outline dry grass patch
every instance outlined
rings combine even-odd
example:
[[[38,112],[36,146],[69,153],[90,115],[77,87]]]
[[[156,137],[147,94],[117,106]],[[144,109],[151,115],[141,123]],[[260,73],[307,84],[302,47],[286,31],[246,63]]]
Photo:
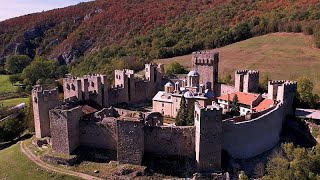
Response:
[[[314,92],[320,94],[320,49],[315,48],[312,36],[308,36],[300,33],[273,33],[263,36],[257,37],[227,46],[217,49],[220,53],[220,64],[219,69],[220,77],[225,77],[226,74],[233,74],[235,70],[242,69],[253,69],[261,71],[261,77],[268,73],[271,79],[277,80],[278,79],[284,79],[297,80],[300,76],[305,75],[309,77],[313,80],[315,86],[314,88]],[[182,56],[166,59],[155,60],[155,62],[162,63],[166,65],[173,61],[177,61],[181,64],[187,67],[191,68],[191,55]]]

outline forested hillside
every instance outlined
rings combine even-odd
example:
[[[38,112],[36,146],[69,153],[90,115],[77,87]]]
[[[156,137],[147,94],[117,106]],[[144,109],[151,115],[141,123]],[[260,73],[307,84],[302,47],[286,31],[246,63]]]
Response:
[[[60,64],[71,63],[71,72],[75,74],[83,74],[89,72],[108,72],[117,67],[127,66],[138,70],[142,63],[155,58],[164,58],[187,54],[196,50],[219,47],[255,36],[279,31],[290,32],[303,32],[307,34],[313,34],[316,39],[320,39],[319,27],[320,11],[320,2],[316,0],[221,0],[183,0],[179,1],[163,0],[159,1],[153,0],[98,0],[94,2],[82,3],[78,5],[46,12],[28,15],[0,22],[0,57],[3,65],[6,55],[17,54],[25,54],[32,58],[38,55],[59,60]],[[316,41],[320,47],[320,41]]]

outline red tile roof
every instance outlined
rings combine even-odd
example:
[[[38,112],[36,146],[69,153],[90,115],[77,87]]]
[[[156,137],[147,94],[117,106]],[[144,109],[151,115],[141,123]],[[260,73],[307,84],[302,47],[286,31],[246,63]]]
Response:
[[[227,94],[224,95],[216,98],[227,101],[228,99],[228,94],[230,103],[233,99],[235,95],[236,94],[238,97],[239,103],[247,105],[250,105],[251,107],[252,103],[260,96],[257,94],[250,93],[238,92],[234,92],[236,93]]]
[[[274,101],[270,99],[264,99],[259,105],[254,108],[255,111],[259,112],[267,109],[274,105]]]

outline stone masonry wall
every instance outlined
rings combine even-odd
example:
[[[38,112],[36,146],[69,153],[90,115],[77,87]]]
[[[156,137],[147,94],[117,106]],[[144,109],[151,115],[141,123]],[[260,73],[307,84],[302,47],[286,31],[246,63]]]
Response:
[[[270,149],[276,145],[280,139],[280,135],[282,127],[283,120],[285,116],[283,104],[279,104],[276,108],[265,114],[255,119],[249,121],[239,122],[238,123],[231,120],[227,120],[222,122],[223,128],[223,140],[222,138],[223,147],[231,156],[235,158],[244,159],[253,157]]]
[[[116,120],[111,118],[107,118],[102,121],[103,122],[87,121],[81,121],[80,124],[80,144],[83,145],[91,147],[106,149],[115,150],[117,149],[117,141],[116,124]]]
[[[43,90],[43,88],[41,87],[36,87],[36,88],[32,90],[32,100],[34,117],[35,127],[35,133],[37,138],[42,138],[51,136],[50,135],[50,125],[49,110],[59,105],[58,89],[47,90]]]
[[[117,158],[120,164],[130,164],[141,165],[143,156],[144,154],[144,127],[143,122],[137,121],[122,120],[118,120],[117,123],[118,142],[117,151]]]
[[[79,139],[79,123],[81,116],[82,118],[82,113],[81,106],[79,106],[68,110],[54,109],[50,110],[50,119],[51,125],[50,123],[51,137],[52,147],[54,151],[58,153],[71,154],[79,145],[80,144]]]
[[[194,158],[195,154],[195,127],[169,127],[164,126],[160,127],[145,127],[144,135],[145,139],[144,138],[145,148],[145,152],[158,155],[171,155],[184,156]]]

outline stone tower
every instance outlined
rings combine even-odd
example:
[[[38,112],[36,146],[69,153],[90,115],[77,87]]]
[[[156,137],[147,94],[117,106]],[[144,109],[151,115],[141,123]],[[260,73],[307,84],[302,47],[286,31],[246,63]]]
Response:
[[[198,52],[194,52],[192,55],[192,58],[193,70],[195,70],[201,75],[199,80],[199,84],[202,84],[206,86],[206,89],[212,89],[215,93],[216,95],[217,90],[218,78],[219,54],[218,52],[202,51]]]
[[[296,81],[292,81],[281,80],[277,81],[269,81],[268,84],[268,99],[271,99],[280,102],[284,102],[286,113],[287,114],[289,114],[294,115],[295,113],[294,101],[296,97],[297,91],[297,83]]]
[[[78,78],[70,76],[63,79],[64,97],[65,101],[67,99],[75,99],[80,101],[84,100],[84,98],[82,92],[82,85],[81,78]],[[88,85],[87,83],[86,85]],[[88,94],[87,95],[88,97]]]
[[[162,78],[164,74],[164,65],[162,64],[145,64],[145,74],[146,80],[147,80],[154,83],[161,83]]]
[[[73,108],[65,110],[61,109],[53,109],[49,111],[50,116],[51,126],[50,125],[51,131],[51,137],[52,147],[55,152],[60,153],[66,154],[70,154],[78,147],[80,143],[79,136],[79,126],[80,120],[82,116],[82,110],[81,106],[78,106]]]
[[[241,70],[235,72],[235,85],[236,91],[248,93],[257,93],[259,89],[259,71],[249,70]]]
[[[221,164],[222,142],[222,110],[217,106],[208,106],[207,108],[201,107],[197,102],[195,105],[195,118],[196,134],[195,136],[196,158],[198,170],[200,172],[213,172],[221,170]]]
[[[36,137],[38,138],[42,138],[50,136],[50,127],[49,110],[59,105],[59,96],[58,89],[47,90],[43,90],[43,87],[39,86],[36,86],[32,91],[32,100],[34,117],[35,129]]]

